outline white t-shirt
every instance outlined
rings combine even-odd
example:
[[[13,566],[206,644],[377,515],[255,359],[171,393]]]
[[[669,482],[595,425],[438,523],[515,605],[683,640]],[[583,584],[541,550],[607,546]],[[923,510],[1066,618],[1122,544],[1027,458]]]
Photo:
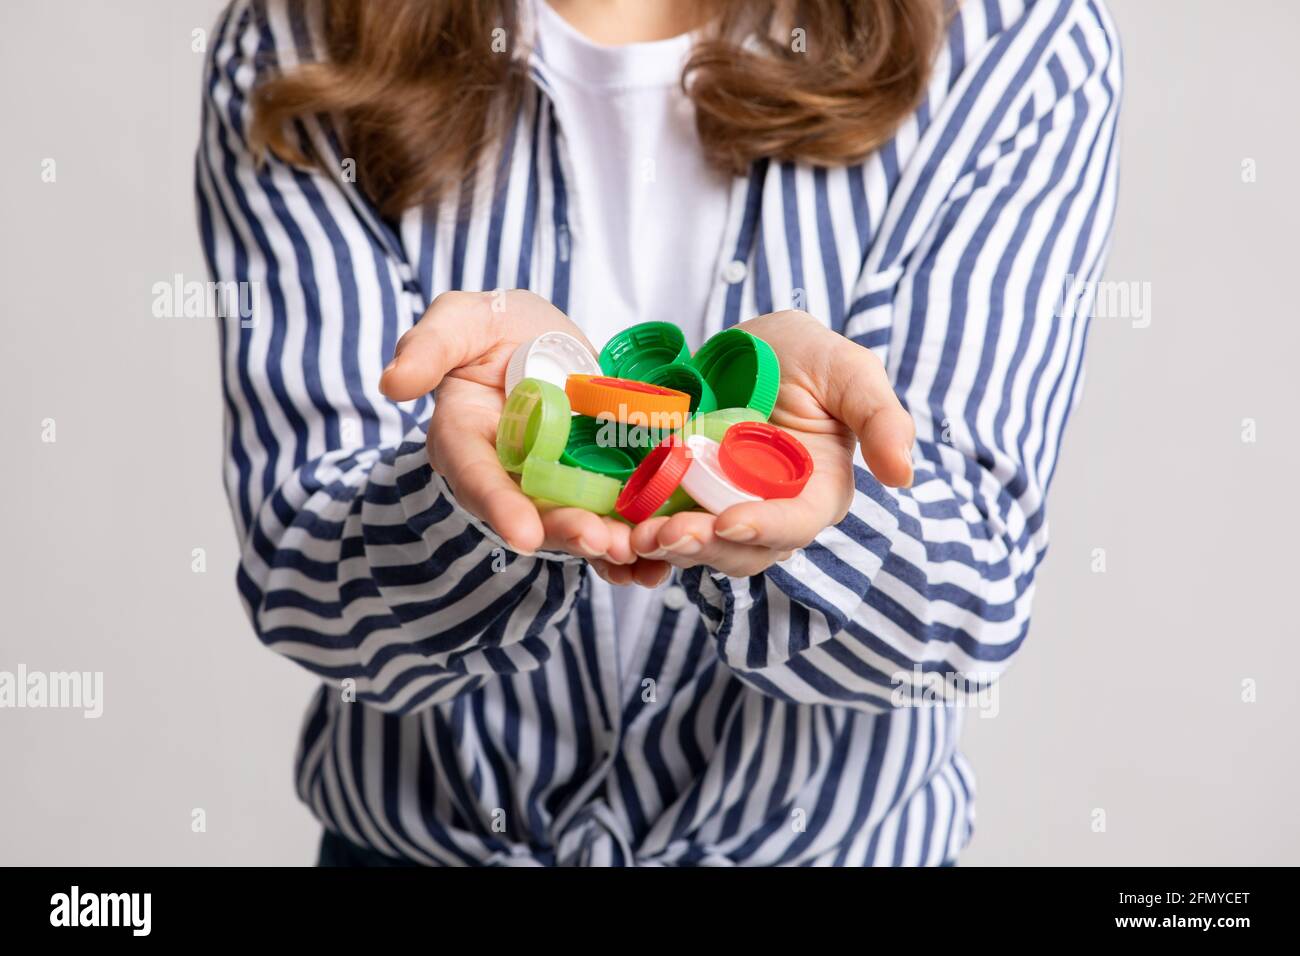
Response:
[[[729,178],[707,164],[696,131],[693,105],[681,89],[681,73],[694,41],[690,34],[653,42],[604,47],[586,38],[542,0],[536,0],[537,41],[558,117],[565,153],[576,181],[572,222],[575,258],[569,315],[599,350],[617,332],[643,321],[669,321],[682,327],[692,351],[701,344],[707,302],[714,282],[728,214]],[[644,619],[655,593],[635,585],[611,587],[597,577],[594,584],[611,590],[619,634],[633,632]]]

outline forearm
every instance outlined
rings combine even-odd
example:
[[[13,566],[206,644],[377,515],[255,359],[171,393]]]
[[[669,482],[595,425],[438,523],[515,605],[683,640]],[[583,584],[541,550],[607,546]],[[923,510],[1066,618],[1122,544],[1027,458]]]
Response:
[[[890,707],[902,690],[929,675],[940,674],[960,688],[975,689],[997,679],[1019,647],[1027,630],[1034,572],[1046,539],[1029,531],[1018,504],[1003,496],[990,507],[963,496],[943,474],[923,464],[911,490],[887,489],[859,467],[856,493],[849,515],[791,558],[752,578],[733,578],[697,569],[688,578],[688,589],[703,607],[725,663],[764,692],[797,702],[830,704],[874,710]]]
[[[294,471],[266,501],[246,539],[240,570],[241,591],[259,637],[269,646],[332,682],[351,681],[358,698],[382,709],[406,711],[453,697],[498,674],[530,669],[544,662],[572,605],[580,582],[581,563],[558,555],[521,556],[507,549],[492,532],[462,509],[445,482],[429,468],[422,434],[416,431],[400,447],[331,453]]]
[[[921,171],[908,206],[929,225],[877,238],[850,301],[858,303],[844,335],[880,354],[890,385],[917,426],[912,487],[888,489],[857,466],[849,512],[792,557],[749,580],[695,572],[697,597],[716,633],[722,658],[741,675],[766,692],[795,700],[875,709],[895,705],[905,689],[939,674],[966,690],[984,686],[1004,671],[1027,635],[1034,575],[1047,547],[1045,500],[1071,409],[1078,401],[1089,308],[1074,277],[1098,275],[1104,263],[1117,186],[1114,144],[1120,83],[1119,52],[1095,10],[1081,7],[1051,29],[1051,42],[1022,50],[1034,67],[1030,81],[998,100],[995,111],[935,117],[953,128],[953,177],[934,175],[944,164],[931,161]],[[852,426],[867,456],[873,438],[872,413],[857,414],[871,386],[842,375],[832,388],[812,389],[821,405]]]

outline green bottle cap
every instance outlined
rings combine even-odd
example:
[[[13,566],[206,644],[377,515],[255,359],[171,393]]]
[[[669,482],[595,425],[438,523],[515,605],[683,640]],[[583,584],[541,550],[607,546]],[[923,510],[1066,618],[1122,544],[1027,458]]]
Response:
[[[675,325],[665,322],[646,322],[628,328],[611,338],[602,350],[599,357],[600,366],[607,376],[644,381],[647,374],[662,365],[689,361],[690,354],[683,331]]]
[[[664,440],[671,432],[667,430],[653,429],[642,427],[634,431],[630,429],[628,433],[628,440],[623,447],[635,458],[638,463],[646,457],[650,451]]]
[[[573,417],[565,450],[559,460],[563,464],[625,481],[634,471],[640,456],[644,454],[641,450],[619,444],[620,435],[627,433],[626,426],[621,433],[617,422],[579,415]]]
[[[764,422],[767,418],[756,409],[745,407],[719,409],[693,418],[682,429],[683,440],[695,434],[701,434],[721,444],[727,430],[734,425],[749,422]]]
[[[740,328],[731,328],[714,335],[697,351],[690,361],[713,390],[719,408],[749,407],[759,412],[766,418],[770,416],[776,402],[780,378],[779,362],[775,353],[766,342]]]
[[[499,460],[506,471],[520,473],[526,461],[534,458],[555,462],[560,458],[568,441],[571,415],[569,401],[563,389],[537,379],[526,378],[517,385],[507,399],[499,422],[496,445]]]
[[[650,371],[643,380],[648,383],[685,392],[691,397],[690,414],[701,414],[710,412],[718,408],[716,397],[712,389],[698,370],[691,365],[674,363],[660,366]]]
[[[601,515],[611,514],[624,484],[619,480],[558,462],[529,457],[523,465],[521,488],[532,499],[541,499],[563,506],[577,507]]]

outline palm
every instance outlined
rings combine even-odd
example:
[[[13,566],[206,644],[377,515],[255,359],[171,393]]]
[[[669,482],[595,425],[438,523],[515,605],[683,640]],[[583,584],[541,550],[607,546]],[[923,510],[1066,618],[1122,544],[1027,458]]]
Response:
[[[487,442],[495,445],[497,427],[504,404],[504,395],[499,387],[460,376],[459,370],[443,380],[437,391],[434,409],[428,432],[428,450],[430,461],[436,471],[446,474],[453,468],[457,447],[470,442],[476,443]],[[461,481],[473,475],[461,475]],[[494,463],[494,459],[483,459]]]
[[[397,354],[381,379],[381,390],[393,401],[409,401],[435,390],[437,398],[428,436],[429,460],[455,492],[460,505],[495,529],[515,550],[557,549],[588,558],[598,572],[619,583],[653,584],[666,569],[662,559],[683,567],[704,563],[738,576],[757,573],[844,517],[854,494],[853,452],[859,439],[866,463],[883,484],[910,484],[912,427],[877,357],[800,312],[776,313],[744,322],[741,327],[769,343],[779,358],[782,370],[780,395],[770,420],[799,438],[813,459],[814,474],[798,498],[739,504],[717,516],[697,511],[650,519],[635,527],[573,508],[534,507],[500,465],[493,445],[505,398],[502,392],[506,366],[517,345],[547,331],[563,331],[585,341],[580,331],[561,312],[532,293],[457,293],[441,295],[398,345]]]
[[[550,303],[529,292],[515,291],[508,293],[452,293],[460,310],[456,331],[467,340],[465,361],[455,363],[437,385],[434,410],[428,433],[428,455],[435,470],[447,476],[455,474],[459,483],[487,481],[498,485],[503,476],[494,454],[487,454],[487,446],[495,446],[497,428],[505,400],[504,390],[506,367],[517,346],[547,331],[563,331],[585,342],[580,330],[559,310]]]
[[[640,554],[672,553],[673,564],[705,564],[737,577],[760,572],[786,554],[811,542],[822,530],[843,520],[854,497],[854,453],[860,439],[868,466],[884,484],[898,485],[910,482],[911,421],[897,400],[877,357],[801,312],[769,314],[743,323],[739,327],[770,344],[781,364],[781,388],[770,421],[803,442],[813,461],[813,475],[798,497],[737,504],[718,515],[682,513],[669,518],[650,519],[633,531],[633,548]]]
[[[635,561],[625,524],[573,508],[538,506],[527,499],[501,465],[495,449],[498,426],[505,402],[504,386],[507,364],[519,345],[549,331],[563,331],[586,343],[585,337],[558,309],[529,292],[510,292],[502,298],[495,293],[452,293],[437,300],[406,350],[419,355],[386,375],[387,395],[403,400],[434,387],[435,401],[427,438],[428,458],[434,470],[443,476],[462,506],[493,529],[515,549],[528,552],[542,547],[587,557],[601,574],[621,582],[653,583],[667,571],[662,563]],[[440,370],[431,377],[426,370],[431,366]]]
[[[835,508],[835,521],[841,520],[851,501],[854,487],[853,468],[853,455],[857,439],[848,427],[830,416],[822,406],[802,384],[796,381],[783,381],[777,402],[770,419],[772,423],[788,431],[805,446],[813,460],[813,474],[800,496]]]

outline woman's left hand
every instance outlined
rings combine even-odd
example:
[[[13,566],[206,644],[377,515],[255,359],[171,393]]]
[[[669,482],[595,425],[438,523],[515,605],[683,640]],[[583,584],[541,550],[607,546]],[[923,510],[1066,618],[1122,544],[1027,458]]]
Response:
[[[823,529],[843,520],[854,497],[853,451],[859,441],[868,467],[883,485],[906,488],[912,481],[911,450],[915,434],[912,420],[900,403],[878,358],[870,351],[837,334],[804,312],[791,311],[761,316],[738,326],[771,344],[781,363],[781,389],[770,422],[790,432],[805,445],[814,462],[813,475],[799,497],[735,505],[717,516],[697,511],[644,521],[632,531],[631,546],[638,555],[682,567],[706,565],[733,577],[757,574],[811,542]]]

